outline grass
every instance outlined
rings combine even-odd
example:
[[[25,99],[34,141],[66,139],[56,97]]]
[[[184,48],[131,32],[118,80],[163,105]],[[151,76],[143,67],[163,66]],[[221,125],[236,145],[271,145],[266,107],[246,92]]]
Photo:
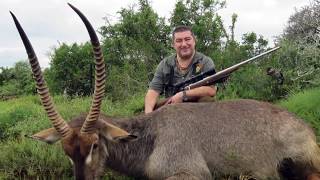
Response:
[[[318,137],[319,140],[320,138],[320,88],[315,88],[317,89],[313,89],[298,93],[293,95],[286,100],[279,102],[280,106],[285,107],[289,111],[294,113],[301,118],[308,122],[314,128],[316,133]]]
[[[30,135],[46,128],[52,127],[42,107],[38,96],[28,96],[6,101],[0,102],[0,179],[14,179],[18,178],[25,179],[53,179],[57,177],[64,179],[72,179],[72,168],[70,162],[64,154],[60,143],[49,145],[26,138],[25,135]],[[309,122],[316,130],[318,137],[320,133],[320,88],[317,88],[296,94],[284,101],[279,102],[279,104]],[[140,111],[143,106],[143,93],[132,97],[124,102],[112,102],[107,99],[103,101],[102,110],[105,114],[112,116],[130,116]],[[56,96],[54,99],[56,106],[62,117],[68,121],[79,114],[88,112],[92,98],[83,98],[69,99],[62,96]],[[128,179],[127,177],[116,174],[108,170],[103,179]]]
[[[5,173],[8,177],[27,177],[32,179],[36,177],[47,177],[54,176],[59,177],[68,175],[71,176],[71,166],[63,152],[59,142],[55,145],[48,145],[31,140],[29,139],[23,138],[19,140],[9,141],[1,144],[1,152],[0,157],[1,161],[0,166],[0,170]]]
[[[0,179],[13,179],[17,178],[30,179],[47,179],[51,177],[63,177],[63,179],[72,179],[72,168],[70,162],[64,154],[60,143],[49,145],[24,137],[27,135],[31,135],[41,130],[51,127],[51,124],[39,100],[39,96],[27,96],[16,99],[0,102],[0,175]],[[66,121],[68,121],[81,113],[87,113],[90,107],[91,98],[83,98],[69,99],[62,96],[55,96],[54,101],[58,111]],[[119,103],[114,103],[109,100],[103,100],[102,111],[107,114],[113,116],[131,116],[138,108],[143,106],[143,96],[134,96],[126,102]],[[116,175],[108,170],[104,179],[111,179],[116,177],[118,179],[129,179],[123,176]]]

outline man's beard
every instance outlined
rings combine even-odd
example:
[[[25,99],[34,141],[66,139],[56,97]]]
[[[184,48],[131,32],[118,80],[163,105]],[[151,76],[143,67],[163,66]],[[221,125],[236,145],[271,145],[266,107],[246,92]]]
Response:
[[[181,53],[181,52],[180,50],[178,54],[181,59],[189,59],[193,56],[194,52],[194,50],[190,50],[190,53]]]

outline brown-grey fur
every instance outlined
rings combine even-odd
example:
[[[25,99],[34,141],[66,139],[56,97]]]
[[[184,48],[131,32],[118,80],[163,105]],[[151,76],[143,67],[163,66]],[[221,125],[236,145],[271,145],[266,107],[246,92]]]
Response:
[[[227,175],[249,174],[258,179],[280,179],[279,167],[285,165],[284,160],[289,159],[293,162],[287,169],[294,168],[295,164],[299,164],[303,167],[310,166],[313,170],[307,174],[296,176],[306,178],[309,174],[319,172],[320,165],[319,152],[314,133],[310,127],[300,119],[283,109],[270,104],[253,100],[236,100],[210,103],[186,103],[166,106],[152,113],[131,118],[122,119],[100,116],[100,121],[96,124],[98,128],[101,120],[105,120],[139,137],[135,141],[119,143],[110,142],[105,138],[100,138],[99,144],[106,144],[107,153],[100,163],[118,171],[134,177],[154,179],[161,179],[170,178],[174,179],[180,175],[186,176],[192,179],[208,179],[217,178]],[[283,180],[288,175],[283,174]]]

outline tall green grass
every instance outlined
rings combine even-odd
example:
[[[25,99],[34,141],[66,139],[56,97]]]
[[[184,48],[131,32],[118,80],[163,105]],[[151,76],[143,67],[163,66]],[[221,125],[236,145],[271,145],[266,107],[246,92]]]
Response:
[[[320,88],[315,88],[317,89],[313,89],[298,93],[293,95],[286,100],[280,102],[279,104],[284,107],[288,109],[288,111],[292,112],[306,121],[311,124],[312,127],[314,128],[319,140],[320,136]]]

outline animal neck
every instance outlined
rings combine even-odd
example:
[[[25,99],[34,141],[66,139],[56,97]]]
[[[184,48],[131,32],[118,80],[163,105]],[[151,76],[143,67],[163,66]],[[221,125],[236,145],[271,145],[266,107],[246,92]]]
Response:
[[[114,124],[121,128],[122,128],[130,133],[138,136],[138,139],[134,141],[122,143],[116,143],[108,141],[107,143],[108,156],[106,162],[106,166],[110,167],[110,168],[130,176],[137,177],[145,177],[144,171],[147,161],[153,150],[156,136],[156,132],[154,127],[152,126],[151,121],[145,118],[136,118],[138,119],[125,120],[118,122],[114,122]]]

